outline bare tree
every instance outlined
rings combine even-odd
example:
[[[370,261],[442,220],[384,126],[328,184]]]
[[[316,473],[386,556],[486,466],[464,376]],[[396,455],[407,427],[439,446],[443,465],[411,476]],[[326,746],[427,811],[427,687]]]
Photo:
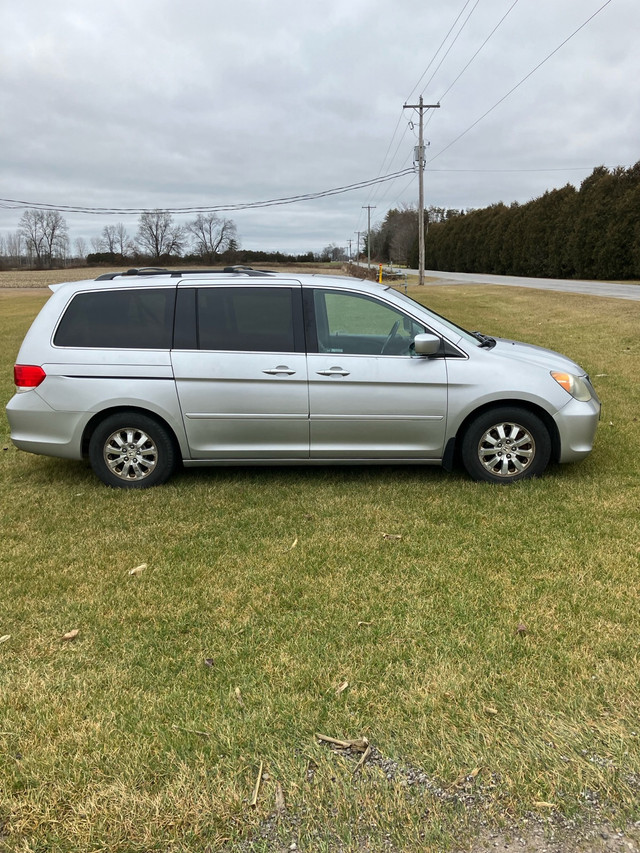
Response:
[[[17,231],[12,234],[8,234],[6,238],[6,247],[7,257],[10,262],[16,265],[22,263],[24,246],[22,233]]]
[[[42,266],[45,252],[44,228],[43,219],[45,214],[41,211],[29,209],[25,210],[20,220],[19,228],[21,236],[24,238],[28,254],[35,262],[38,266]]]
[[[86,259],[87,253],[87,244],[85,238],[79,237],[74,241],[76,257],[82,260]]]
[[[123,223],[118,223],[114,226],[115,230],[115,240],[116,252],[124,257],[124,256],[133,254],[135,250],[135,246],[132,239],[128,235],[126,228]]]
[[[132,255],[135,251],[135,244],[128,234],[126,228],[123,223],[116,223],[118,224],[105,226],[99,239],[99,248],[95,251],[106,252],[123,256]]]
[[[217,257],[229,248],[233,242],[237,249],[237,229],[235,223],[229,219],[221,219],[214,213],[199,214],[196,219],[186,224],[186,229],[195,239],[195,252],[209,263],[214,263]]]
[[[102,236],[94,236],[90,240],[91,247],[94,253],[98,254],[104,252],[104,242]]]
[[[136,240],[141,251],[155,259],[159,259],[164,256],[181,253],[185,237],[184,229],[174,223],[173,218],[168,212],[157,209],[140,215]]]
[[[372,235],[372,249],[376,257],[386,261],[406,264],[413,244],[418,240],[418,211],[413,205],[403,205],[399,208],[388,210],[384,220]]]
[[[50,265],[55,257],[66,258],[68,252],[69,242],[68,232],[66,221],[58,211],[44,211],[44,234],[46,250],[46,261]]]
[[[66,266],[71,250],[71,242],[67,232],[65,230],[65,233],[57,236],[55,244],[55,257],[61,259],[63,266]],[[53,251],[51,257],[53,258],[54,254]]]
[[[104,247],[104,251],[114,254],[116,250],[117,235],[115,226],[110,225],[104,227],[101,235],[102,239],[102,243]]]
[[[38,266],[51,266],[54,257],[65,257],[68,245],[68,234],[66,222],[59,211],[28,209],[22,214],[19,231],[25,240],[27,250]]]
[[[320,260],[324,262],[346,260],[346,253],[344,248],[332,243],[323,249],[320,255]]]

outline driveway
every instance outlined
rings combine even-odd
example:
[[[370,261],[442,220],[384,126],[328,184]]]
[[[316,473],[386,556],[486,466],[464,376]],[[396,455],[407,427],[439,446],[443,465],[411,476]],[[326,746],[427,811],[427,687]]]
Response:
[[[539,289],[607,297],[612,298],[640,301],[640,284],[623,284],[612,282],[589,281],[531,278],[468,273],[446,272],[434,270],[425,270],[425,277],[428,277],[427,285],[457,284],[472,285],[501,285]],[[407,270],[409,274],[418,275],[418,270]]]

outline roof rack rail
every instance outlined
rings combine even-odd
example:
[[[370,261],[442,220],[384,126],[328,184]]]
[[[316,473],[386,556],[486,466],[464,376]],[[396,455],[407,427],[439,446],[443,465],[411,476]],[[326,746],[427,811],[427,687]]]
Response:
[[[131,268],[124,272],[108,273],[99,276],[94,280],[99,281],[105,281],[114,279],[121,276],[131,276],[154,275],[170,274],[170,270],[156,267],[147,267],[145,268]]]
[[[172,277],[185,277],[191,275],[206,275],[215,274],[219,275],[240,274],[250,276],[275,275],[275,272],[271,270],[257,270],[249,266],[238,265],[234,266],[229,266],[222,269],[203,269],[173,270],[157,267],[131,268],[124,272],[110,273],[106,273],[97,277],[94,281],[106,281],[121,277],[168,275]]]

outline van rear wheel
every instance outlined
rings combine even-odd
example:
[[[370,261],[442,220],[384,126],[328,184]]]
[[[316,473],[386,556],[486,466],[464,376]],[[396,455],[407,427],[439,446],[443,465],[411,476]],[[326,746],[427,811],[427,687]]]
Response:
[[[551,454],[551,442],[548,430],[540,418],[527,410],[517,407],[503,407],[484,412],[473,421],[465,432],[462,442],[462,461],[469,475],[476,480],[504,484],[541,475],[547,467]]]
[[[173,440],[167,428],[151,417],[135,412],[124,411],[107,416],[94,430],[89,443],[89,459],[95,474],[107,485],[118,488],[146,488],[161,484],[169,478],[176,466],[176,453]]]

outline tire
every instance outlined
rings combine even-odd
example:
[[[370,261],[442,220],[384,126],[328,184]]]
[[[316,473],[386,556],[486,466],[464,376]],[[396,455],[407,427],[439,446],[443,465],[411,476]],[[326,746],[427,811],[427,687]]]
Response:
[[[539,417],[525,409],[517,407],[503,407],[487,411],[477,417],[470,425],[464,434],[461,447],[462,459],[465,469],[474,480],[502,484],[540,476],[547,467],[551,454],[551,440],[547,428]]]
[[[176,452],[173,439],[168,429],[153,418],[140,413],[123,411],[109,416],[99,423],[91,436],[89,444],[89,458],[93,471],[105,484],[116,488],[135,489],[148,488],[165,482],[171,476],[176,464]]]

